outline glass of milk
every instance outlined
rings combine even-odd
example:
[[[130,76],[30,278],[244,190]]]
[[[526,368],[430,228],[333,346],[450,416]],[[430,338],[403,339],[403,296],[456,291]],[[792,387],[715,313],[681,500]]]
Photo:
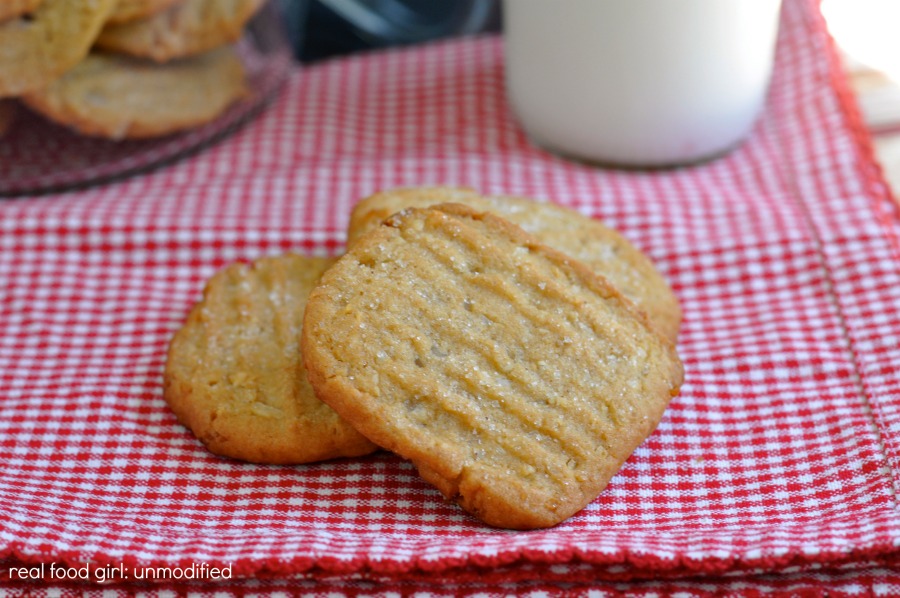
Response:
[[[596,163],[637,167],[661,167],[688,164],[722,155],[745,139],[763,108],[771,74],[781,0],[503,0],[507,93],[514,112],[535,143],[560,154]]]

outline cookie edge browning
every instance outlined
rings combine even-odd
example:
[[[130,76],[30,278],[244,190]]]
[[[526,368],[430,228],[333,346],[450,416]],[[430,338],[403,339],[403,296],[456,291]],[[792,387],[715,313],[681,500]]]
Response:
[[[265,256],[249,262],[233,262],[216,271],[203,287],[201,298],[192,305],[185,319],[170,339],[167,349],[163,372],[163,399],[180,424],[212,454],[251,463],[273,465],[295,465],[319,462],[338,458],[363,456],[376,451],[378,447],[350,427],[338,431],[339,435],[333,436],[327,447],[308,452],[302,459],[281,445],[276,451],[267,452],[258,443],[249,449],[245,446],[236,446],[233,438],[220,438],[211,423],[206,401],[193,399],[196,389],[190,382],[178,378],[170,369],[170,363],[177,358],[178,346],[194,348],[189,339],[190,326],[195,326],[202,317],[203,307],[215,281],[227,277],[236,269],[253,269],[270,260],[294,256],[304,258],[298,254],[289,253],[278,256]],[[302,362],[298,361],[298,369],[304,369]]]
[[[347,227],[347,246],[351,246],[361,237],[398,211],[392,208],[387,207],[384,203],[401,197],[404,202],[417,202],[409,205],[405,205],[399,209],[432,207],[440,204],[457,203],[460,197],[471,197],[479,200],[484,197],[474,188],[466,187],[399,187],[374,193],[358,201],[351,210]],[[420,204],[423,200],[428,204]]]
[[[221,76],[233,82],[228,92],[218,99],[217,111],[198,117],[187,118],[182,114],[164,121],[154,121],[138,118],[124,119],[113,121],[85,116],[86,110],[74,108],[66,92],[57,88],[67,83],[66,77],[79,75],[79,64],[43,89],[25,94],[20,99],[28,108],[49,120],[83,135],[119,141],[127,139],[144,139],[160,137],[200,127],[216,120],[237,103],[247,98],[249,94],[245,66],[232,46],[225,46],[179,61],[180,66],[189,65],[193,62],[208,61],[204,67],[208,69],[222,69]],[[134,61],[137,65],[142,59],[122,56],[100,55],[99,59],[117,61],[111,64],[111,69],[127,68],[127,62]],[[166,64],[144,62],[141,67],[162,70],[179,67]],[[89,55],[82,64],[86,65],[93,58]]]
[[[379,192],[366,197],[356,203],[352,209],[347,227],[347,245],[351,246],[362,236],[396,212],[408,207],[415,208],[433,207],[443,203],[460,203],[477,211],[486,211],[509,220],[504,210],[493,210],[489,206],[518,206],[527,209],[532,203],[537,210],[546,210],[568,219],[573,219],[582,224],[577,225],[601,238],[626,250],[628,257],[619,257],[644,282],[657,288],[665,298],[663,308],[653,302],[656,309],[652,309],[644,302],[649,302],[649,295],[641,294],[644,301],[639,303],[632,299],[638,309],[647,312],[650,323],[673,342],[677,341],[683,318],[683,313],[678,299],[669,283],[649,257],[627,238],[618,231],[598,220],[569,207],[550,201],[542,201],[514,195],[483,195],[469,187],[400,187]],[[565,253],[536,233],[530,233],[545,245]],[[596,268],[588,264],[591,270],[603,276]],[[396,207],[396,203],[408,203],[400,207]],[[453,200],[452,195],[458,196],[459,201]],[[471,198],[472,204],[464,203]]]
[[[433,441],[424,448],[400,443],[387,432],[369,424],[374,419],[391,417],[380,405],[364,412],[356,407],[363,400],[370,406],[378,401],[357,389],[340,378],[341,363],[317,347],[312,335],[313,323],[329,312],[327,292],[329,281],[327,272],[310,295],[304,319],[301,347],[307,367],[307,375],[318,397],[333,408],[354,427],[377,444],[411,461],[417,468],[422,478],[437,488],[443,495],[488,525],[509,529],[533,529],[553,527],[581,510],[598,496],[634,451],[656,429],[670,400],[677,395],[683,380],[683,366],[672,342],[650,324],[646,315],[612,285],[585,265],[545,245],[515,225],[492,213],[478,211],[462,204],[441,204],[427,208],[410,208],[393,215],[376,228],[359,239],[358,243],[377,244],[383,240],[384,228],[394,228],[412,212],[440,211],[450,216],[489,219],[526,246],[543,252],[600,295],[613,298],[623,304],[631,316],[656,340],[671,362],[671,381],[665,403],[634,436],[640,440],[622,450],[621,456],[602,463],[593,482],[579,487],[579,497],[570,500],[560,510],[549,510],[537,500],[537,513],[521,509],[529,503],[528,492],[520,492],[522,501],[516,510],[510,509],[510,503],[482,484],[470,481],[477,466],[464,464],[460,472],[453,472],[442,466],[449,451]]]
[[[640,440],[623,449],[620,457],[601,464],[593,479],[595,483],[580,487],[582,500],[574,503],[572,510],[560,517],[565,511],[553,512],[553,517],[535,524],[535,520],[525,521],[516,517],[509,517],[508,503],[498,500],[497,494],[480,484],[471,483],[466,470],[446,489],[455,490],[450,497],[438,482],[447,482],[446,478],[438,479],[440,472],[416,463],[422,477],[439,488],[443,494],[490,525],[512,529],[531,529],[555,526],[580,511],[598,496],[637,448],[649,437],[658,426],[670,401],[679,394],[684,378],[683,364],[677,352],[675,343],[654,325],[648,314],[620,292],[614,284],[582,262],[544,243],[515,224],[492,212],[479,210],[463,204],[443,203],[429,208],[457,217],[489,221],[512,239],[533,251],[540,252],[598,295],[618,301],[647,332],[660,343],[660,348],[668,354],[673,368],[669,393],[662,408],[650,416],[636,435]],[[387,226],[395,226],[394,217],[404,218],[402,211],[383,222]],[[504,507],[496,511],[489,511],[495,503]],[[521,495],[523,502],[529,499],[524,491]],[[482,518],[481,513],[488,514],[488,518]],[[467,497],[463,492],[464,488],[469,492]],[[469,467],[469,473],[477,468]]]
[[[42,0],[19,0],[18,2],[5,4],[0,0],[0,24],[19,17],[35,10],[41,4]]]
[[[195,56],[238,41],[244,34],[246,26],[261,10],[268,0],[241,0],[236,14],[226,21],[220,18],[211,25],[205,24],[198,29],[184,28],[181,21],[183,12],[190,12],[194,5],[203,0],[180,0],[159,11],[140,19],[117,23],[107,22],[99,32],[95,41],[96,47],[109,52],[120,53],[161,63]]]
[[[678,298],[669,282],[649,256],[633,242],[618,230],[606,224],[600,219],[589,216],[571,207],[562,205],[552,201],[538,201],[515,195],[491,195],[485,197],[486,201],[499,203],[506,202],[521,206],[528,202],[536,203],[539,209],[546,210],[583,223],[583,227],[587,229],[627,252],[627,258],[619,255],[620,259],[627,264],[631,271],[639,273],[642,280],[656,288],[658,294],[665,295],[664,310],[658,306],[652,310],[627,296],[638,310],[645,313],[649,323],[674,344],[677,340],[683,322],[683,313]],[[604,278],[604,274],[592,265],[585,264],[590,271]],[[545,245],[561,253],[566,252],[541,239]],[[646,296],[640,295],[645,302],[649,297],[649,292]],[[608,279],[610,283],[618,288],[615,282]],[[502,213],[497,214],[503,218]]]
[[[109,16],[104,26],[119,25],[137,20],[148,18],[171,7],[174,4],[182,0],[156,0],[156,2],[137,2],[119,2],[112,12]]]

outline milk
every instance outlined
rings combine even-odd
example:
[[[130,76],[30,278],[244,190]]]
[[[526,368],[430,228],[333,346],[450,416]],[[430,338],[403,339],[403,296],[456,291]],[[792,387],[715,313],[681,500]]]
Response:
[[[763,108],[772,67],[781,0],[503,0],[507,93],[515,113],[533,141],[553,151],[594,162],[634,166],[666,166],[703,160],[724,153],[746,137]]]

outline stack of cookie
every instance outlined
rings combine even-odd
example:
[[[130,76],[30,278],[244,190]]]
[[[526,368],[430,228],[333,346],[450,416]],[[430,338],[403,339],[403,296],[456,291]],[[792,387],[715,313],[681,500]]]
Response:
[[[243,65],[231,44],[239,38],[248,20],[261,8],[262,0],[0,0],[0,98],[16,97],[33,110],[80,133],[115,139],[152,137],[168,134],[211,121],[247,93]]]
[[[545,528],[563,521],[594,499],[640,443],[654,430],[684,377],[674,344],[681,318],[676,298],[647,258],[617,233],[591,218],[561,207],[520,198],[484,197],[467,189],[408,189],[381,193],[359,202],[351,215],[347,253],[336,261],[290,255],[264,258],[251,265],[232,265],[215,275],[170,346],[165,375],[165,397],[177,416],[210,450],[218,454],[263,463],[301,463],[324,458],[361,455],[381,447],[410,460],[440,492],[489,525],[515,529]]]

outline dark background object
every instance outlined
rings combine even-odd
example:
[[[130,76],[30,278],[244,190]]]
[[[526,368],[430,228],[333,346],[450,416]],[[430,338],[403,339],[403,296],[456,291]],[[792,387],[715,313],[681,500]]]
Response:
[[[500,30],[500,9],[497,0],[281,0],[296,57],[303,62],[312,62],[326,58],[363,50],[416,43],[448,37]]]

